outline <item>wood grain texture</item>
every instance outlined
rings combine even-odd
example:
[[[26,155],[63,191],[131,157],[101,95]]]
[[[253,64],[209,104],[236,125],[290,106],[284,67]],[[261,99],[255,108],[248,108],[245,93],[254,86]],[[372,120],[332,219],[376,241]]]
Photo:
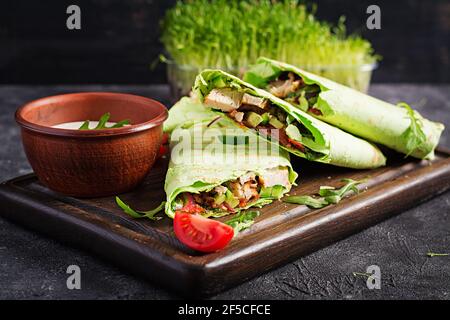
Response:
[[[216,293],[327,245],[365,228],[443,192],[450,188],[450,158],[448,152],[440,152],[434,162],[407,160],[390,154],[388,167],[367,171],[358,171],[311,163],[298,159],[294,160],[294,167],[300,174],[299,185],[290,194],[315,194],[321,185],[341,186],[341,178],[368,179],[361,187],[361,193],[347,198],[337,205],[315,210],[278,201],[261,210],[261,215],[251,229],[240,233],[224,251],[211,254],[200,254],[185,247],[174,237],[170,219],[164,219],[157,222],[130,219],[115,205],[113,197],[84,200],[62,196],[50,191],[39,183],[33,175],[23,176],[0,185],[0,200],[4,208],[1,212],[5,217],[39,231],[51,235],[68,243],[82,247],[154,282],[189,296],[208,295]],[[142,185],[132,193],[122,195],[123,200],[138,209],[148,209],[154,207],[164,198],[163,185],[167,162],[160,160]]]

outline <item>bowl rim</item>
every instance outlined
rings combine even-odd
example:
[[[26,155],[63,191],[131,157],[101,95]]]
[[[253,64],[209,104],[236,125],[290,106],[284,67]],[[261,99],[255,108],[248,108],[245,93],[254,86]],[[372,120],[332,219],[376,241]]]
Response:
[[[72,137],[101,137],[122,135],[144,131],[161,125],[168,117],[168,109],[160,102],[153,99],[133,94],[113,92],[80,92],[76,93],[71,93],[55,95],[39,98],[26,103],[17,109],[15,113],[15,121],[23,128],[36,132],[53,136]],[[65,97],[74,98],[88,96],[100,96],[117,97],[130,99],[136,102],[150,104],[154,107],[158,108],[159,112],[157,116],[147,121],[138,124],[125,126],[120,128],[110,129],[88,130],[63,129],[40,125],[24,119],[23,114],[25,110],[34,106],[46,100],[52,101],[51,100]]]

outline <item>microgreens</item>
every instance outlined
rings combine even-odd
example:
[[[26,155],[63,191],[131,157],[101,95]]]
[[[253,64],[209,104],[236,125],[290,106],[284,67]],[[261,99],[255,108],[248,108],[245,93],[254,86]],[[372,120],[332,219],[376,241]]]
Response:
[[[348,85],[358,86],[362,82],[366,82],[365,75],[360,75],[357,67],[367,64],[375,63],[378,57],[374,55],[370,42],[356,35],[346,35],[345,18],[341,17],[335,26],[315,19],[316,6],[311,9],[304,5],[301,0],[283,0],[279,1],[261,0],[234,1],[224,0],[195,0],[193,1],[178,1],[174,8],[168,10],[161,24],[163,32],[161,40],[170,56],[178,65],[199,70],[206,68],[219,68],[233,72],[238,72],[254,63],[258,57],[262,56],[290,63]]]

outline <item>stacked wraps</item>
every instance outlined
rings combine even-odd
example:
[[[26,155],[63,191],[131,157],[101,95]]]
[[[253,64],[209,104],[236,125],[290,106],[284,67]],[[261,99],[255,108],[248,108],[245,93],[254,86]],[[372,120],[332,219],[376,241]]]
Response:
[[[377,147],[365,141],[316,119],[297,108],[263,90],[257,88],[225,72],[218,70],[206,70],[199,74],[195,82],[194,91],[203,103],[220,115],[227,117],[231,125],[248,129],[248,130],[280,145],[284,150],[309,160],[345,167],[361,169],[383,166],[386,159]]]
[[[260,58],[257,63],[245,74],[244,79],[258,88],[263,88],[287,102],[315,117],[353,134],[377,143],[382,144],[399,152],[421,159],[434,159],[434,150],[445,127],[441,124],[429,121],[405,104],[398,106],[393,105],[374,98],[352,89],[307,72],[290,65],[264,58]]]
[[[171,144],[172,154],[166,178],[165,189],[167,195],[166,212],[171,218],[179,210],[192,213],[199,213],[207,217],[218,217],[253,207],[260,207],[280,198],[290,190],[297,177],[290,164],[288,152],[309,160],[345,167],[360,169],[374,168],[385,165],[386,158],[375,145],[352,135],[356,135],[417,158],[432,159],[444,126],[425,119],[406,105],[402,107],[392,105],[286,64],[262,58],[245,75],[245,81],[219,70],[205,70],[198,75],[193,88],[196,98],[182,98],[169,112],[169,117],[164,126],[164,131],[171,134]]]
[[[208,127],[204,121],[208,122],[217,115],[207,111],[200,103],[188,98],[184,98],[171,109],[169,118],[165,125],[165,132],[171,132],[171,158],[165,184],[165,190],[167,195],[166,212],[170,217],[174,217],[174,211],[179,210],[194,213],[200,213],[205,216],[217,217],[252,207],[260,207],[280,198],[291,189],[297,177],[291,166],[287,153],[260,139],[253,135],[249,135],[239,129],[229,130],[228,126],[218,121]],[[195,115],[190,123],[183,120],[189,113]]]

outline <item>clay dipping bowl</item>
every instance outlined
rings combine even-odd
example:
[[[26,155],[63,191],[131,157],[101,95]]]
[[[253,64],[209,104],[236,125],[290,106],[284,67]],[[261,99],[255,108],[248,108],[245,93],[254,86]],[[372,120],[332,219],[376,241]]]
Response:
[[[162,125],[168,115],[165,106],[154,100],[134,95],[115,93],[94,92],[90,93],[76,93],[47,97],[27,103],[16,111],[15,118],[21,129],[23,146],[30,164],[41,183],[54,191],[70,196],[88,198],[114,195],[130,191],[143,180],[155,162],[162,140]],[[116,122],[127,119],[131,120],[131,125],[114,129],[88,130],[74,130],[51,128],[55,125],[68,122],[91,120],[96,122],[108,111],[111,115],[110,122]]]

